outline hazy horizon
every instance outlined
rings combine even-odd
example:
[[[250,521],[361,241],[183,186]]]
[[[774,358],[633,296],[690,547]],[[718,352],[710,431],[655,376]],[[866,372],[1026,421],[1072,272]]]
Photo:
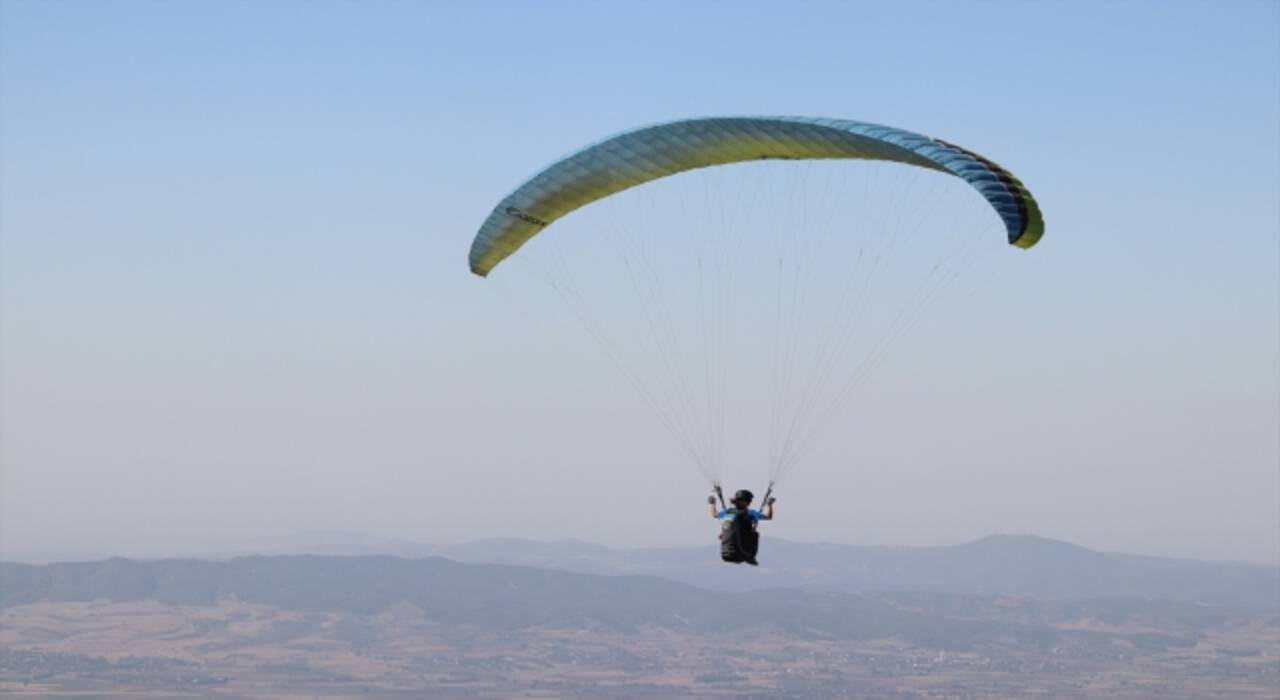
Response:
[[[720,584],[769,578],[769,569],[735,569],[710,560],[700,567],[719,580],[676,580],[660,575],[610,575],[499,562],[465,563],[438,558],[266,557],[218,561],[110,561],[37,567],[0,562],[4,653],[0,655],[0,688],[6,696],[82,697],[88,694],[223,695],[262,697],[491,697],[698,698],[749,697],[769,698],[970,696],[1083,698],[1122,695],[1194,700],[1227,692],[1234,698],[1272,699],[1276,685],[1277,573],[1161,562],[1097,557],[1086,563],[1069,552],[1026,558],[1026,548],[1014,547],[972,559],[885,556],[798,587],[741,589]]]
[[[397,557],[454,556],[449,550],[427,554],[408,554],[398,551],[398,547],[455,548],[465,552],[468,547],[499,543],[530,543],[541,546],[582,545],[623,553],[688,550],[705,550],[707,563],[718,561],[718,543],[713,533],[697,542],[655,543],[632,546],[613,545],[573,536],[546,538],[497,535],[451,541],[432,541],[391,534],[338,530],[313,530],[250,537],[223,541],[192,542],[189,547],[172,549],[104,550],[8,550],[0,553],[0,561],[33,565],[90,562],[121,558],[139,560],[195,559],[216,560],[228,557],[309,555],[323,551],[332,556],[388,555]],[[993,532],[976,538],[916,545],[897,545],[868,542],[836,542],[828,540],[801,540],[765,535],[763,541],[766,552],[771,553],[781,546],[845,546],[861,550],[910,551],[942,550],[1002,539],[1031,540],[1050,545],[1062,545],[1104,555],[1151,557],[1157,560],[1194,562],[1215,565],[1236,565],[1274,569],[1276,565],[1267,561],[1166,556],[1089,547],[1032,533]],[[563,562],[549,562],[548,568],[563,568]]]
[[[7,552],[175,553],[297,532],[347,531],[444,544],[491,537],[572,538],[614,546],[713,545],[704,481],[566,309],[499,270],[488,280],[471,276],[464,257],[478,227],[498,199],[540,167],[599,138],[645,124],[703,115],[788,114],[864,120],[920,131],[972,148],[1016,172],[1040,202],[1047,224],[1044,242],[1027,252],[991,247],[1004,260],[954,314],[922,324],[868,385],[863,399],[779,487],[778,518],[764,536],[866,545],[953,545],[997,533],[1029,533],[1104,551],[1280,565],[1280,32],[1280,6],[1270,3],[740,5],[546,4],[2,3],[0,56],[0,559]],[[726,488],[763,489],[763,468],[745,427],[730,437],[745,447],[726,472]]]

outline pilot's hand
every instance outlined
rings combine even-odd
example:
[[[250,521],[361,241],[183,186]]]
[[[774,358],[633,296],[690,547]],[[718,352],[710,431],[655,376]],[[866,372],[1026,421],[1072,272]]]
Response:
[[[766,507],[767,506],[772,506],[777,499],[775,498],[777,497],[769,497],[765,502]]]

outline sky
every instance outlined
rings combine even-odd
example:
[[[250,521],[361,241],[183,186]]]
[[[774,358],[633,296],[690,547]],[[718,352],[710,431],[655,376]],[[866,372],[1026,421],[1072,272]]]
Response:
[[[6,1],[0,4],[0,556],[154,556],[198,552],[265,536],[336,529],[443,543],[487,537],[576,538],[620,546],[711,544],[704,477],[684,458],[617,369],[556,301],[518,277],[479,279],[466,269],[469,242],[494,204],[521,181],[561,155],[628,128],[691,116],[783,114],[859,119],[933,134],[987,155],[1015,172],[1037,197],[1047,222],[1044,242],[1003,262],[961,316],[921,324],[841,423],[781,485],[772,536],[873,545],[950,545],[995,533],[1031,533],[1108,551],[1280,564],[1280,5],[1274,2],[1072,3],[67,3]],[[761,487],[762,466],[745,452],[726,472],[726,487]],[[592,297],[600,309],[626,308],[622,296],[602,289]]]

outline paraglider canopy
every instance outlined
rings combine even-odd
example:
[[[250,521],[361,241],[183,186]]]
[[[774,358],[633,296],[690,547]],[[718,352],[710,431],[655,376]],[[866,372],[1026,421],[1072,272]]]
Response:
[[[1009,243],[1024,248],[1032,247],[1042,237],[1044,226],[1037,204],[1025,187],[1008,171],[977,154],[941,140],[895,128],[848,120],[789,117],[715,117],[677,121],[641,128],[611,137],[563,158],[529,179],[500,201],[481,227],[470,249],[470,270],[482,277],[552,222],[583,206],[635,186],[692,169],[756,160],[854,159],[892,161],[950,173],[968,182],[987,200],[1006,225]]]

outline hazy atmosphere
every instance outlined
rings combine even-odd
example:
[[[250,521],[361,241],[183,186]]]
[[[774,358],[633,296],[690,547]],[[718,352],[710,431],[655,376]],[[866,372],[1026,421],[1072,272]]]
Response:
[[[0,556],[13,562],[246,551],[255,540],[312,531],[346,531],[442,545],[489,537],[570,538],[619,547],[705,545],[714,558],[715,530],[703,504],[708,484],[582,327],[527,274],[471,275],[467,248],[494,204],[530,175],[565,154],[628,128],[711,115],[806,115],[890,124],[969,146],[1018,174],[1044,210],[1045,240],[1026,252],[992,238],[992,261],[964,294],[923,320],[777,490],[779,515],[766,536],[857,545],[955,545],[998,533],[1039,535],[1109,552],[1280,564],[1280,11],[1276,3],[803,4],[425,3],[5,3],[0,29]],[[730,419],[725,488],[764,488],[766,461]],[[769,371],[746,356],[775,336],[743,316],[731,339],[744,389],[730,399],[745,410],[754,406],[746,381]]]

